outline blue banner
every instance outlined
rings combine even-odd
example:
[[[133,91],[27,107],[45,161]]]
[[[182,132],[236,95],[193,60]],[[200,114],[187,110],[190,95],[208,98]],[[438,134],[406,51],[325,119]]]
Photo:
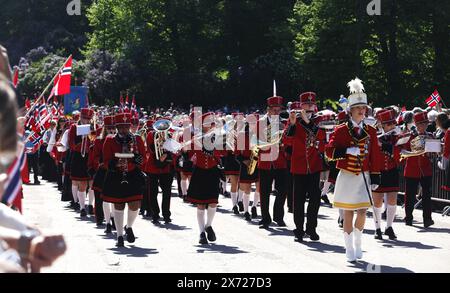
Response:
[[[65,115],[69,114],[70,115],[75,111],[79,111],[83,108],[87,106],[88,93],[88,89],[87,87],[77,86],[71,86],[71,90],[70,94],[65,95],[64,98],[64,113]]]

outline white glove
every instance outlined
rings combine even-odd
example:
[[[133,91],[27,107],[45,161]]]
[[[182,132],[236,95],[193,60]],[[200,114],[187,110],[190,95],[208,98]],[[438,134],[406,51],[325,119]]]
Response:
[[[449,160],[447,158],[443,157],[442,158],[439,162],[438,160],[438,165],[439,169],[445,171],[447,169],[449,162]]]
[[[351,155],[356,156],[360,155],[360,148],[358,147],[349,147],[351,148],[347,148],[346,153],[347,154]]]
[[[371,184],[372,191],[377,189],[379,186],[380,185],[375,184]]]

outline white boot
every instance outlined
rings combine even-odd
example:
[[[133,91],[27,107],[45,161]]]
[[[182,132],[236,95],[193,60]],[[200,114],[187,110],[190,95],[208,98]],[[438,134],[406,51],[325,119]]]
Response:
[[[363,231],[361,231],[356,228],[355,227],[353,232],[354,236],[354,241],[355,253],[355,257],[358,259],[362,259],[363,254],[361,246],[361,240]]]
[[[345,232],[344,231],[344,235],[346,252],[347,261],[349,262],[353,262],[356,261],[355,252],[353,244],[353,232],[349,234]]]

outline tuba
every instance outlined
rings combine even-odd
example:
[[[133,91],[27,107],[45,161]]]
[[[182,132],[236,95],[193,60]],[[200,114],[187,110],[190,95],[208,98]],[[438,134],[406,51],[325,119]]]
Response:
[[[154,143],[156,159],[159,160],[160,158],[163,154],[164,149],[163,148],[164,144],[168,138],[168,133],[169,131],[172,127],[172,122],[168,120],[157,120],[153,125],[153,129],[155,130]]]
[[[120,137],[116,134],[116,139],[120,144],[122,148],[121,153],[115,153],[115,157],[119,159],[119,162],[122,167],[122,177],[121,184],[128,184],[127,177],[127,173],[129,172],[128,165],[128,160],[133,158],[135,157],[136,145],[136,140],[134,135],[130,133],[124,137]]]

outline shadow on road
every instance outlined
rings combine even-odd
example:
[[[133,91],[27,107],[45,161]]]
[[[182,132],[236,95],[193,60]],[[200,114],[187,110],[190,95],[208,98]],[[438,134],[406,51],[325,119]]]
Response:
[[[236,254],[247,253],[249,252],[241,250],[237,247],[224,245],[216,244],[209,244],[207,245],[196,245],[197,249],[197,253],[211,253],[232,254]]]
[[[307,246],[309,251],[324,253],[345,253],[345,251],[344,247],[337,245],[333,245],[320,242],[313,242],[305,240],[305,241],[301,243],[302,245]]]
[[[124,255],[128,257],[147,257],[150,255],[160,253],[156,250],[158,249],[146,248],[137,247],[133,245],[128,246],[126,244],[125,247],[118,248],[118,247],[113,248],[109,248],[107,249],[114,252],[114,254],[120,255]]]
[[[414,272],[408,269],[400,267],[393,267],[382,265],[371,264],[365,261],[358,261],[348,266],[354,268],[361,270],[360,271],[359,273],[414,273]]]
[[[193,229],[186,226],[182,226],[171,223],[161,223],[157,225],[153,225],[156,227],[163,229],[178,231],[187,230],[191,230]]]
[[[440,247],[433,246],[431,245],[427,245],[420,242],[415,242],[399,241],[397,240],[393,241],[385,240],[382,246],[390,248],[399,247],[413,248],[425,250],[436,249],[443,249]]]
[[[430,227],[428,228],[413,226],[419,229],[417,232],[420,233],[443,233],[450,234],[450,229],[448,228],[440,228]]]

